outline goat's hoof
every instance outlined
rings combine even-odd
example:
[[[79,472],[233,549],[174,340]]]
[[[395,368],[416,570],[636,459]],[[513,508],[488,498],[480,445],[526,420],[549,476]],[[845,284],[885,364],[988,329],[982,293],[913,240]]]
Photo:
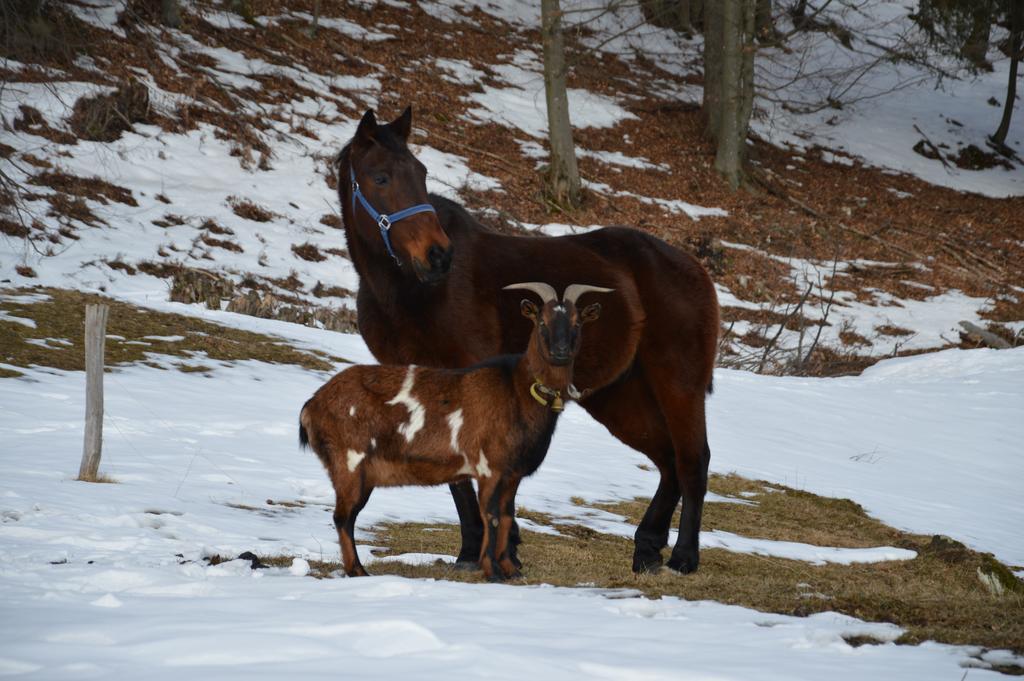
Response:
[[[699,563],[699,555],[695,553],[679,558],[673,555],[669,560],[665,567],[669,570],[678,574],[690,574],[697,571]]]

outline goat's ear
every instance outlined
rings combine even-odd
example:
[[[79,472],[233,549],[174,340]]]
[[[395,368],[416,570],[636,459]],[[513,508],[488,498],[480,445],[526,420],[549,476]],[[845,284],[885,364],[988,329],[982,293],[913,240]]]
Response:
[[[407,141],[411,131],[412,109],[410,104],[399,117],[390,123],[390,126],[394,131],[403,141]]]
[[[588,306],[581,312],[581,323],[593,322],[599,318],[601,311],[601,307],[600,303],[594,303]]]
[[[357,128],[355,139],[368,143],[374,142],[378,124],[376,118],[372,109],[368,109],[362,118]]]
[[[521,302],[521,311],[524,316],[532,320],[536,321],[539,311],[536,305],[533,301],[524,298]]]

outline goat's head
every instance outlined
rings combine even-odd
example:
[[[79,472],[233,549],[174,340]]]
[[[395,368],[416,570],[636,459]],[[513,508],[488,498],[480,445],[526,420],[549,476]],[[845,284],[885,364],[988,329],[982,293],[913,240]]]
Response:
[[[542,282],[525,282],[508,285],[504,289],[521,289],[533,291],[541,298],[541,307],[528,298],[521,301],[521,313],[534,322],[534,332],[542,360],[553,366],[567,366],[571,364],[579,350],[581,342],[581,326],[599,318],[602,306],[596,302],[579,310],[576,303],[580,295],[589,292],[610,292],[614,289],[581,284],[571,284],[565,290],[560,301],[553,286]]]

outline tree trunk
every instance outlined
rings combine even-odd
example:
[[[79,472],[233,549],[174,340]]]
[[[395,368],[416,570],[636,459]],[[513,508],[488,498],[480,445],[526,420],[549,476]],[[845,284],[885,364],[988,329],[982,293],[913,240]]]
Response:
[[[161,0],[161,20],[164,25],[171,28],[179,28],[181,24],[181,18],[178,0]]]
[[[743,182],[743,167],[746,155],[746,141],[753,101],[753,44],[757,0],[722,0],[721,82],[719,124],[716,137],[717,145],[715,167],[735,191]]]
[[[960,49],[960,56],[971,63],[976,69],[990,71],[992,67],[987,58],[987,54],[989,46],[992,21],[991,9],[989,5],[983,4],[973,11],[971,32]]]
[[[704,0],[688,0],[689,8],[689,23],[694,30],[700,31],[704,28],[705,6]]]
[[[542,34],[545,86],[549,132],[550,160],[548,183],[549,194],[558,205],[575,208],[581,204],[581,186],[574,149],[566,88],[566,66],[561,21],[562,17],[559,0],[542,0]]]
[[[308,32],[310,37],[316,37],[318,32],[321,7],[321,0],[314,0],[313,10],[313,19]]]
[[[88,304],[86,308],[85,323],[86,409],[83,452],[78,479],[85,481],[96,481],[98,477],[98,468],[101,456],[104,404],[103,388],[105,332],[110,306],[103,304]]]
[[[1017,0],[1010,9],[1010,31],[1009,42],[1011,57],[1007,90],[1002,118],[999,126],[991,140],[1000,146],[1005,146],[1006,139],[1016,100],[1016,90],[1018,69],[1024,47],[1024,2]]]
[[[678,30],[688,37],[692,35],[693,31],[693,27],[691,18],[692,10],[692,0],[678,0],[677,7],[677,16]]]
[[[703,54],[704,76],[703,109],[705,120],[705,135],[713,141],[717,141],[721,117],[722,75],[722,21],[723,3],[719,0],[704,5],[704,35],[705,39]]]
[[[776,34],[773,15],[773,5],[772,0],[756,0],[755,23],[756,34],[759,40],[764,41],[771,38]]]
[[[740,159],[739,132],[736,126],[739,120],[742,50],[742,0],[721,0],[721,71],[720,102],[716,135],[717,149],[715,163],[716,170],[727,180],[731,188],[735,190],[740,184]]]

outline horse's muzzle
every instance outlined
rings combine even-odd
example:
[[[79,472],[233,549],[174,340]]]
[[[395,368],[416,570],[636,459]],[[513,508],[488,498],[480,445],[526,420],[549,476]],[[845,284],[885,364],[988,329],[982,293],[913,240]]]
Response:
[[[445,249],[435,244],[430,247],[427,254],[428,266],[418,260],[413,261],[414,269],[418,279],[424,283],[436,283],[444,279],[450,271],[453,253],[452,245]]]

